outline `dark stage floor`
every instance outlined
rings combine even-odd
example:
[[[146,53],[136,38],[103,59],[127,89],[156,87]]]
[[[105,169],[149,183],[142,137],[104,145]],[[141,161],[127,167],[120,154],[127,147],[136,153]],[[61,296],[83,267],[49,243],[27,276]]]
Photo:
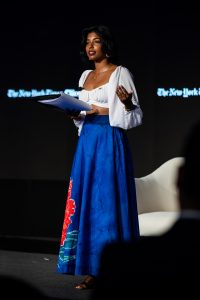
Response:
[[[17,278],[29,283],[44,294],[46,299],[69,299],[86,300],[90,299],[91,290],[77,290],[74,288],[74,284],[81,281],[84,278],[81,276],[75,276],[58,274],[56,271],[57,254],[50,253],[52,254],[45,253],[41,251],[43,253],[35,252],[31,252],[29,247],[28,251],[21,251],[18,249],[11,250],[4,247],[0,251],[0,276],[9,276]],[[7,288],[12,290],[12,285]],[[1,299],[9,299],[5,297]],[[17,246],[12,248],[19,248]],[[2,285],[1,287],[1,293],[2,291]]]

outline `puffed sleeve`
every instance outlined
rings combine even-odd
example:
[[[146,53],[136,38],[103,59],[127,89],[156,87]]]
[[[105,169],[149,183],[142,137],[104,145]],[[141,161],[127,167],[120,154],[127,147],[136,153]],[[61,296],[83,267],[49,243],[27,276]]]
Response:
[[[142,123],[143,114],[139,104],[138,98],[132,75],[130,71],[126,68],[122,66],[118,66],[115,73],[114,71],[109,80],[108,93],[109,115],[109,121],[111,126],[119,127],[125,129],[129,129],[138,126]],[[132,103],[136,106],[134,110],[126,111],[124,105],[117,96],[116,91],[118,85],[123,85],[130,94],[132,91]]]
[[[80,119],[78,120],[73,119],[73,121],[75,125],[78,129],[78,133],[79,137],[82,129],[82,127],[85,119],[86,113],[86,111],[81,111],[79,117],[80,115]],[[79,88],[82,88],[84,84],[85,80],[87,76],[91,70],[85,70],[82,74],[79,80]],[[79,99],[83,101],[85,100],[82,98],[82,94],[80,91],[79,95]]]

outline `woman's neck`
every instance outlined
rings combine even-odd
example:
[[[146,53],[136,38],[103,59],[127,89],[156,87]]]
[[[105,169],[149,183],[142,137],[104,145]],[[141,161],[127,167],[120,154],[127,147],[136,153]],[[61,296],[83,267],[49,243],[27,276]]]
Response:
[[[95,72],[98,73],[104,72],[110,69],[113,65],[112,63],[111,63],[107,60],[103,60],[100,62],[95,62]]]

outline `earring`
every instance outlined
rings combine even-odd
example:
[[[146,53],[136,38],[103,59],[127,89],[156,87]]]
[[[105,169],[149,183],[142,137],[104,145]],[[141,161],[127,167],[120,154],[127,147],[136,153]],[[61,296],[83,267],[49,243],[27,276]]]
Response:
[[[107,53],[106,56],[106,58],[109,58],[110,57]]]

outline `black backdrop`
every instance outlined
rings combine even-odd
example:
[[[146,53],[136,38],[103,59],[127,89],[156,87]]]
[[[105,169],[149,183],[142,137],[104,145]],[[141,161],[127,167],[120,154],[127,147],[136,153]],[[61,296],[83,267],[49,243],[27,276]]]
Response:
[[[61,228],[67,186],[74,152],[78,136],[74,124],[61,112],[53,111],[24,99],[10,99],[6,95],[8,89],[40,90],[50,88],[56,90],[71,88],[77,89],[79,76],[84,69],[79,56],[80,37],[82,28],[95,24],[105,24],[111,27],[118,41],[121,63],[129,68],[133,73],[140,102],[144,115],[143,125],[128,132],[135,164],[135,177],[145,176],[168,159],[181,155],[181,147],[186,134],[199,117],[200,109],[200,96],[180,97],[161,97],[157,95],[157,88],[193,89],[199,88],[200,50],[198,9],[190,2],[187,6],[177,1],[169,1],[165,2],[149,1],[114,3],[109,7],[103,2],[92,2],[64,4],[58,1],[58,3],[44,5],[28,2],[25,7],[17,3],[7,4],[1,12],[1,55],[0,60],[1,68],[0,91],[0,140],[1,144],[0,167],[0,174],[2,195],[1,200],[5,208],[2,212],[1,233],[23,235],[58,236]],[[12,202],[12,214],[10,208]]]

